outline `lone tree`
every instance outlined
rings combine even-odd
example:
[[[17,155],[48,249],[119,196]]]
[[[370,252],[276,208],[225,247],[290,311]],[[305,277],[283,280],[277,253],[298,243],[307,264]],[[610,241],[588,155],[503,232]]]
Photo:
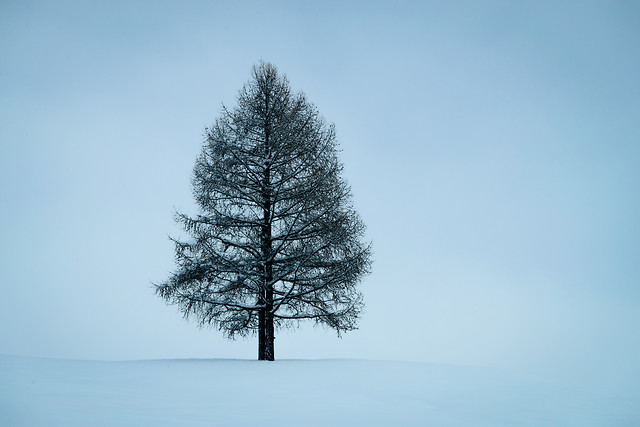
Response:
[[[196,317],[201,325],[213,325],[230,337],[258,332],[258,360],[274,360],[274,333],[276,328],[296,325],[300,320],[311,319],[341,332],[354,329],[363,305],[361,293],[355,287],[370,267],[370,245],[362,241],[364,225],[352,207],[350,189],[340,176],[343,167],[338,159],[334,126],[326,124],[302,93],[292,93],[287,79],[271,64],[262,63],[253,67],[251,79],[239,92],[237,107],[231,110],[224,108],[212,127],[206,129],[203,150],[196,162],[192,179],[193,193],[201,213],[194,218],[177,212],[176,219],[193,239],[186,241],[174,240],[177,268],[167,281],[156,285],[156,292],[170,304],[177,304],[186,318]]]

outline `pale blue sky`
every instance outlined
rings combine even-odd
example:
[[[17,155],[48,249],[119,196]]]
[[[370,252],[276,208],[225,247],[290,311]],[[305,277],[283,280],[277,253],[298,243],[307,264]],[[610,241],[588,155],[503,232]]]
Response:
[[[217,331],[200,331],[154,295],[150,282],[163,280],[174,267],[169,234],[181,236],[172,219],[173,207],[194,214],[189,180],[205,127],[213,122],[223,104],[232,105],[253,64],[262,59],[273,62],[337,129],[347,177],[374,246],[374,271],[362,283],[367,305],[359,330],[339,340],[329,331],[304,327],[295,333],[282,332],[276,341],[276,358],[356,357],[490,365],[594,375],[594,370],[632,382],[640,377],[640,226],[639,173],[640,143],[640,9],[636,2],[348,2],[168,2],[4,1],[0,6],[0,219],[3,247],[0,259],[0,353],[99,359],[190,357],[256,357],[256,340],[225,341]]]

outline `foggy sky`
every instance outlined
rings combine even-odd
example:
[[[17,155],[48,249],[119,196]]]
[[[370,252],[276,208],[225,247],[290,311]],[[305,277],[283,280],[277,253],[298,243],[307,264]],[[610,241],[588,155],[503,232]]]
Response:
[[[173,248],[166,235],[183,236],[173,221],[174,209],[196,214],[190,187],[191,169],[201,148],[204,129],[218,116],[222,103],[232,106],[254,63],[272,61],[336,128],[346,175],[375,251],[372,273],[362,283],[366,306],[359,330],[338,339],[332,331],[308,326],[276,335],[276,358],[365,358],[490,365],[635,383],[640,377],[640,229],[639,225],[640,9],[634,2],[370,2],[324,2],[304,5],[293,2],[12,2],[0,4],[0,223],[3,245],[0,260],[0,353],[66,358],[113,359],[195,357],[256,358],[255,338],[227,342],[216,330],[199,330],[154,294],[151,283],[164,280],[173,268]]]

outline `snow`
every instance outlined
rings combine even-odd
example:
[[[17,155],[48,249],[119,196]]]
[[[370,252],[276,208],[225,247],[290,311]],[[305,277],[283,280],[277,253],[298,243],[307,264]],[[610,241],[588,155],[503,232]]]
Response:
[[[197,426],[347,426],[433,425],[439,426],[590,426],[640,425],[640,417],[632,401],[605,390],[586,390],[518,374],[489,368],[419,363],[357,360],[284,360],[273,362],[261,362],[248,360],[192,359],[113,362],[80,361],[0,356],[0,425],[7,426],[129,426],[145,425],[164,426],[192,425]]]

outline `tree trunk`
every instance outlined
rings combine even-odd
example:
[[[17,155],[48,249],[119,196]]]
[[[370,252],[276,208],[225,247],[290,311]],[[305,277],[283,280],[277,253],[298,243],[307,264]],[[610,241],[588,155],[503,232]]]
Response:
[[[271,214],[272,202],[271,198],[270,179],[270,127],[268,111],[269,105],[269,94],[265,93],[265,138],[264,153],[265,165],[263,187],[263,198],[262,253],[264,261],[264,278],[263,301],[265,308],[259,311],[259,341],[258,360],[275,361],[274,346],[274,341],[273,292],[273,261],[271,260],[272,244]]]
[[[268,288],[265,294],[266,308],[259,311],[258,349],[258,360],[275,361],[274,342],[275,338],[274,327],[274,318],[271,311],[273,307],[273,290]]]
[[[258,360],[266,360],[266,313],[264,309],[260,309],[258,315],[259,322],[258,329]]]
[[[275,361],[274,342],[275,337],[274,332],[274,328],[273,315],[266,310],[260,313],[259,341],[258,344],[258,360]]]
[[[266,360],[271,361],[275,360],[274,347],[275,334],[274,333],[274,323],[273,308],[274,304],[273,285],[271,284],[273,277],[273,266],[271,261],[265,262],[265,287],[263,297],[265,308],[259,311],[259,341],[258,360]],[[267,237],[264,242],[264,252],[269,255],[271,248],[271,240]],[[270,238],[270,226],[268,227],[268,234]]]

